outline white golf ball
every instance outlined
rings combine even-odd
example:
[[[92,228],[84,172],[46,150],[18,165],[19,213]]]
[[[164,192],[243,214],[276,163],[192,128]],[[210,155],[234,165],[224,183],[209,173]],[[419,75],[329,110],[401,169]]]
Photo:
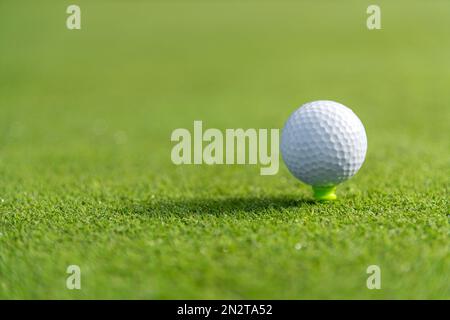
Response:
[[[287,121],[282,131],[281,150],[283,159],[290,172],[301,181],[314,187],[327,187],[334,186],[352,177],[361,167],[365,159],[367,148],[367,139],[365,130],[362,123],[352,110],[339,103],[331,101],[315,101],[303,105],[293,113]]]

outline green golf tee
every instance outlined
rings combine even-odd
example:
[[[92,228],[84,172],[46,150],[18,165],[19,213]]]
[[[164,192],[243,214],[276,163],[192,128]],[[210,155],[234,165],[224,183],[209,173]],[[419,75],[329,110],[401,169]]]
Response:
[[[336,200],[337,196],[336,195],[336,186],[325,187],[321,187],[313,186],[314,197],[316,200],[323,201],[327,201]]]

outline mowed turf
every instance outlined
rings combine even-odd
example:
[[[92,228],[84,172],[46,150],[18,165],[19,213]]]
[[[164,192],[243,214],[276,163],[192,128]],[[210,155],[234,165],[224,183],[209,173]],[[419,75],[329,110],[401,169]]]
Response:
[[[368,1],[263,1],[194,1],[190,2],[80,1],[83,22],[81,31],[69,31],[65,27],[67,1],[35,2],[1,1],[0,6],[0,298],[56,298],[60,299],[115,298],[266,298],[289,299],[344,298],[450,298],[449,217],[448,195],[450,159],[449,129],[450,113],[450,4],[446,1],[378,1],[382,9],[382,30],[367,31],[366,22]],[[350,106],[366,125],[369,147],[366,162],[358,175],[338,188],[339,200],[333,203],[313,203],[309,188],[294,179],[282,163],[278,176],[259,176],[259,166],[174,166],[170,159],[172,130],[180,127],[192,130],[193,120],[202,120],[207,128],[281,128],[291,112],[304,102],[319,99],[332,99]],[[67,266],[79,265],[82,273],[81,290],[66,289]],[[382,277],[381,290],[367,290],[368,265],[379,265]]]

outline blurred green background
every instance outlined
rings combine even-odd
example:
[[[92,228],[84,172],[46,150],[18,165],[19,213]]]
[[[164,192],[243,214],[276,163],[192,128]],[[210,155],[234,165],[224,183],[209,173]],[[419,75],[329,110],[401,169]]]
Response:
[[[449,219],[448,194],[450,158],[449,132],[450,114],[450,1],[377,1],[382,11],[382,30],[368,31],[366,9],[373,1],[33,1],[0,1],[0,299],[35,298],[41,299],[132,298],[154,299],[175,298],[282,298],[286,299],[347,298],[450,298]],[[193,120],[202,120],[207,128],[281,128],[291,112],[304,102],[321,99],[337,100],[353,109],[366,126],[370,149],[361,173],[338,189],[339,201],[327,205],[310,202],[310,189],[292,178],[283,165],[277,176],[260,176],[257,166],[174,166],[170,160],[172,130],[182,127],[192,129]],[[66,29],[66,6],[76,3],[82,8],[82,30]],[[66,267],[72,264],[82,267],[82,290],[66,290]],[[382,268],[382,290],[366,289],[366,267],[375,264]]]

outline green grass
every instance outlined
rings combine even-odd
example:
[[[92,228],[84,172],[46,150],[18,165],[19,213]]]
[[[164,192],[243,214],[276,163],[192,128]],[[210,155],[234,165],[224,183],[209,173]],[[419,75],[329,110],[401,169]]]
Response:
[[[337,298],[425,298],[450,299],[449,213],[448,198],[450,158],[449,130],[450,116],[450,4],[446,1],[382,1],[382,31],[368,31],[365,26],[367,1],[206,2],[82,1],[82,31],[68,31],[65,27],[67,1],[39,2],[2,1],[0,5],[0,299],[47,298],[77,299],[92,298],[279,298],[296,299]],[[176,127],[192,128],[193,120],[203,120],[206,127],[229,128],[280,128],[291,112],[302,103],[318,99],[335,99],[353,108],[365,124],[370,147],[362,171],[339,188],[337,203],[312,203],[309,188],[295,180],[282,165],[279,175],[262,177],[257,166],[174,166],[170,160],[170,134]],[[71,291],[65,288],[67,265],[78,264],[82,271],[82,291]],[[382,290],[366,289],[366,267],[375,264],[382,268]]]

